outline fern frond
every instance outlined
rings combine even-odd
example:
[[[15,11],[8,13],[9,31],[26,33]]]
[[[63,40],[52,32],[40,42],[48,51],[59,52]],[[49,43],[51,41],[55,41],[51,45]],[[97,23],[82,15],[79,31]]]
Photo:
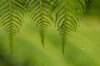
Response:
[[[30,15],[31,20],[32,24],[33,22],[39,30],[40,31],[41,41],[44,48],[44,34],[46,30],[50,24],[51,20],[52,22],[52,16],[51,18],[49,9],[51,6],[49,5],[53,4],[50,2],[53,0],[31,0],[27,1],[26,5],[28,6],[26,6]]]
[[[16,33],[18,33],[20,29],[21,25],[22,27],[23,19],[23,14],[24,16],[23,10],[23,6],[15,0],[0,0],[1,4],[0,2],[0,19],[1,25],[6,32],[9,40],[10,46],[10,50],[12,55],[13,42],[15,38]]]
[[[77,27],[79,26],[79,22],[82,17],[85,10],[85,6],[86,8],[85,4],[85,0],[55,0],[55,1],[51,9],[51,13],[54,14],[53,12],[57,13],[55,15],[56,18],[55,19],[56,28],[57,26],[60,35],[61,35],[62,41],[62,45],[63,55],[64,53],[64,47],[66,43],[66,41],[70,35],[72,33],[70,32],[76,31]]]

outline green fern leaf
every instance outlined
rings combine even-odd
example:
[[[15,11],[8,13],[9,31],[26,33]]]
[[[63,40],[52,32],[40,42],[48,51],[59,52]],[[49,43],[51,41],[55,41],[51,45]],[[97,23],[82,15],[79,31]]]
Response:
[[[15,0],[0,0],[0,19],[1,25],[6,32],[9,40],[10,46],[10,50],[12,55],[13,42],[15,38],[16,33],[18,33],[20,29],[21,25],[22,27],[23,19],[23,15],[24,15],[23,11],[23,7],[20,3]]]
[[[70,32],[76,31],[77,27],[78,25],[79,27],[79,22],[82,17],[84,12],[85,12],[85,0],[55,0],[55,1],[51,9],[51,13],[53,14],[56,13],[55,16],[55,22],[56,26],[58,29],[60,35],[61,35],[62,41],[62,45],[63,55],[64,53],[64,47],[66,43],[66,41],[70,35],[72,33]]]
[[[31,20],[33,24],[35,24],[37,28],[38,28],[40,32],[41,40],[43,46],[44,48],[44,34],[46,30],[50,24],[50,23],[53,19],[52,20],[52,16],[50,16],[50,10],[49,10],[51,6],[50,6],[52,3],[51,4],[52,0],[30,0],[26,2],[26,7],[28,11],[28,12],[30,15]]]

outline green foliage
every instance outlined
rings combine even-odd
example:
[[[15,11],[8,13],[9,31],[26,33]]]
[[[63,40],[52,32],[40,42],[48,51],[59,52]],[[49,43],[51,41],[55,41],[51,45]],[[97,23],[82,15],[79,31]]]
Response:
[[[63,54],[64,52],[64,47],[66,43],[66,39],[70,36],[71,32],[76,31],[76,29],[79,24],[80,17],[81,19],[85,10],[85,0],[0,0],[0,12],[1,24],[4,29],[7,33],[11,46],[11,52],[12,54],[12,49],[14,38],[17,32],[19,32],[21,25],[22,27],[24,13],[22,12],[27,12],[29,15],[31,19],[32,24],[35,24],[36,26],[39,30],[41,38],[41,41],[44,47],[44,37],[46,29],[52,24],[50,23],[54,23],[59,32],[60,36],[61,35],[62,40],[62,44]]]
[[[56,15],[55,13],[55,19],[56,17],[55,22],[55,23],[60,35],[61,35],[62,40],[62,44],[63,54],[64,52],[64,48],[66,41],[66,39],[70,36],[71,32],[76,31],[77,26],[79,26],[79,21],[83,14],[85,10],[85,0],[56,0],[52,7],[51,12],[54,11],[55,11]]]
[[[13,43],[16,33],[19,32],[21,25],[22,27],[23,17],[24,16],[23,13],[24,15],[23,10],[23,6],[21,6],[21,4],[14,0],[0,0],[0,19],[1,25],[6,32],[8,36],[9,42],[11,45],[10,44],[11,54],[12,52]]]
[[[48,27],[50,24],[50,20],[52,19],[49,18],[50,14],[49,12],[50,10],[51,5],[50,7],[51,3],[50,5],[51,0],[50,1],[44,0],[30,0],[26,2],[26,7],[28,12],[31,19],[31,22],[36,25],[36,26],[39,30],[40,31],[41,41],[44,47],[44,35],[45,31]]]

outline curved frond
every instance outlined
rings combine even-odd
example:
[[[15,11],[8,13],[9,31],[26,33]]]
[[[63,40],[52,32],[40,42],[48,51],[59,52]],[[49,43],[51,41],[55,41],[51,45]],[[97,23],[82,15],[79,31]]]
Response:
[[[48,27],[49,26],[51,21],[53,20],[51,16],[50,15],[50,8],[51,6],[50,5],[52,4],[52,0],[28,0],[26,3],[26,7],[28,10],[28,14],[29,12],[32,23],[36,25],[36,26],[39,30],[40,31],[41,41],[44,47],[44,35],[45,31]]]
[[[76,31],[77,27],[78,25],[79,27],[79,22],[82,17],[85,10],[85,0],[55,0],[55,1],[51,9],[51,13],[54,14],[53,12],[57,13],[55,15],[55,22],[56,26],[58,29],[60,36],[61,34],[62,42],[62,48],[64,54],[64,48],[67,38],[70,36],[71,32]]]
[[[18,33],[20,29],[21,25],[22,27],[23,19],[23,14],[24,16],[23,11],[23,7],[20,3],[15,0],[0,0],[0,19],[1,25],[6,32],[9,40],[11,53],[12,53],[13,43],[16,33]]]

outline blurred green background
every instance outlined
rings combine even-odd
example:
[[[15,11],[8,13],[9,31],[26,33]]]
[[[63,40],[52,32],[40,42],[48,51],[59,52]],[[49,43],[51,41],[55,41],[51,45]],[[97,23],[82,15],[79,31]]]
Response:
[[[65,54],[63,57],[62,53],[61,44],[61,40],[59,35],[56,29],[53,28],[55,27],[50,26],[50,27],[46,33],[45,38],[45,48],[42,47],[40,39],[39,33],[34,26],[28,23],[30,21],[28,17],[25,17],[25,23],[21,29],[20,33],[18,34],[16,39],[15,42],[13,50],[13,55],[10,55],[10,50],[8,42],[4,32],[0,28],[0,66],[100,66],[100,4],[100,0],[88,0],[87,4],[87,8],[84,20],[80,22],[80,26],[77,30],[77,32],[72,33],[71,37],[68,40],[65,47]]]

